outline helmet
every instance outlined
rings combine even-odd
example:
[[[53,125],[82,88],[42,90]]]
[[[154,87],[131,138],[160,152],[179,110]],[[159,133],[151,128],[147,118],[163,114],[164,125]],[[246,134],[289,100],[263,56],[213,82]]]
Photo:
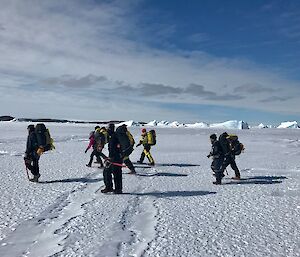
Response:
[[[142,128],[141,132],[144,133],[146,132],[146,128]]]

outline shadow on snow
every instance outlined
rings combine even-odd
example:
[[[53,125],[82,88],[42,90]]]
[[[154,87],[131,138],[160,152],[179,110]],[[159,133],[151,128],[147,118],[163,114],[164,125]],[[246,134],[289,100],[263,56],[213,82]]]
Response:
[[[200,166],[199,164],[195,164],[179,163],[155,163],[155,165],[150,167],[193,167]],[[136,163],[136,162],[132,164],[136,165],[137,168],[139,163]]]
[[[70,178],[68,179],[53,180],[49,181],[41,181],[38,183],[43,184],[60,183],[71,183],[75,182],[84,183],[94,183],[99,182],[103,180],[103,178],[97,178],[93,179],[89,178]]]
[[[249,177],[243,178],[240,180],[233,181],[224,183],[225,185],[228,184],[277,184],[282,183],[284,179],[287,179],[287,177],[283,176],[256,176],[252,177]]]
[[[212,194],[216,194],[216,192],[204,191],[168,191],[164,192],[154,191],[154,192],[136,193],[124,193],[122,194],[141,196],[153,196],[158,198],[171,197],[183,197],[198,196],[202,196]]]
[[[157,173],[150,173],[138,174],[135,175],[139,176],[143,176],[147,177],[154,176],[159,176],[174,177],[185,177],[189,175],[185,174],[171,173],[163,172],[159,172]]]

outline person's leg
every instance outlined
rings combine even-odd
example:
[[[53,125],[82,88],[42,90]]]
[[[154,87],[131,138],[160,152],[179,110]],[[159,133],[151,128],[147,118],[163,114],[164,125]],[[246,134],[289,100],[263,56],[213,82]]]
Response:
[[[34,177],[29,180],[33,182],[38,182],[39,176],[40,178],[39,167],[39,159],[33,158],[32,160],[32,164],[30,168],[30,170]]]
[[[144,151],[145,155],[149,161],[150,164],[153,165],[154,165],[154,160],[150,152],[151,147],[148,145],[144,147]]]
[[[238,179],[240,178],[240,172],[238,168],[234,159],[233,159],[230,164],[232,169],[234,170],[235,174],[235,178]]]
[[[106,188],[100,191],[104,193],[108,192],[112,192],[113,191],[112,174],[112,165],[109,166],[104,168],[103,172],[103,176],[105,187]]]
[[[114,192],[117,193],[122,193],[122,171],[121,167],[117,166],[113,166],[113,170],[114,180],[115,188]]]
[[[215,172],[216,182],[213,183],[219,185],[220,185],[223,177],[224,177],[222,170],[223,158],[218,158],[214,159],[214,160],[212,164],[213,167]]]
[[[103,163],[101,157],[101,152],[97,151],[96,154],[97,163],[101,164],[100,165],[100,167],[103,167]]]
[[[143,163],[145,156],[144,149],[142,153],[141,152],[140,161],[139,159],[138,163]]]
[[[132,173],[136,173],[135,170],[134,166],[129,158],[129,156],[125,156],[123,159],[124,164],[126,165],[131,172]]]
[[[93,158],[96,154],[97,152],[94,148],[90,156],[90,160],[88,164],[86,165],[89,167],[91,167],[93,160]]]

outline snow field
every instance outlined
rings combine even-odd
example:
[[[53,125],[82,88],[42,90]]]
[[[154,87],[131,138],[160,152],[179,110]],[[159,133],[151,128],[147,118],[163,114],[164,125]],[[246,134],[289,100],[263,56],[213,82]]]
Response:
[[[243,180],[235,182],[229,178],[234,175],[230,168],[222,186],[212,185],[213,178],[210,169],[211,160],[206,157],[210,150],[209,133],[220,133],[225,130],[174,128],[156,128],[158,143],[151,151],[157,164],[154,168],[140,165],[137,176],[125,174],[129,170],[123,169],[124,195],[101,194],[98,189],[103,186],[102,169],[85,167],[90,155],[85,153],[88,134],[94,126],[57,124],[49,124],[50,131],[55,140],[56,150],[42,155],[40,163],[41,175],[41,183],[35,184],[27,181],[22,155],[25,148],[27,123],[11,123],[0,126],[1,195],[0,200],[0,256],[159,256],[300,256],[300,209],[299,192],[300,170],[299,157],[300,153],[299,132],[295,130],[236,130],[228,132],[237,134],[246,148],[246,152],[236,158]],[[131,156],[132,161],[137,161],[143,147],[138,147]],[[129,128],[137,142],[141,128]]]

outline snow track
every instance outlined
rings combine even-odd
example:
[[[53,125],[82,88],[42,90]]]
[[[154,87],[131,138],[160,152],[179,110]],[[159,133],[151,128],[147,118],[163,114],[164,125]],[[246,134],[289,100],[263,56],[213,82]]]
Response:
[[[13,141],[13,134],[21,135],[20,125],[1,131],[0,125],[0,135],[7,135],[0,139],[0,154],[1,168],[0,177],[2,193],[0,197],[0,257],[19,257],[73,257],[126,256],[139,257],[182,256],[188,257],[209,256],[287,256],[291,257],[300,256],[300,195],[300,166],[298,160],[300,149],[298,131],[268,130],[231,131],[238,134],[247,151],[237,158],[237,164],[241,168],[242,180],[238,181],[232,180],[233,172],[230,167],[221,187],[212,184],[213,179],[210,169],[211,160],[205,157],[210,149],[208,138],[210,133],[222,131],[187,129],[157,129],[158,144],[151,150],[158,166],[137,165],[137,175],[129,175],[127,169],[123,169],[123,195],[103,194],[98,189],[103,187],[102,172],[94,163],[93,169],[85,167],[90,154],[83,154],[88,142],[84,139],[92,128],[86,127],[57,125],[50,129],[56,139],[56,150],[43,155],[40,162],[41,174],[41,182],[37,184],[27,181],[23,160],[21,156],[25,146]],[[133,161],[139,159],[141,148],[134,151],[131,157]],[[133,135],[137,138],[139,130],[131,128]],[[28,124],[23,124],[24,132]]]

